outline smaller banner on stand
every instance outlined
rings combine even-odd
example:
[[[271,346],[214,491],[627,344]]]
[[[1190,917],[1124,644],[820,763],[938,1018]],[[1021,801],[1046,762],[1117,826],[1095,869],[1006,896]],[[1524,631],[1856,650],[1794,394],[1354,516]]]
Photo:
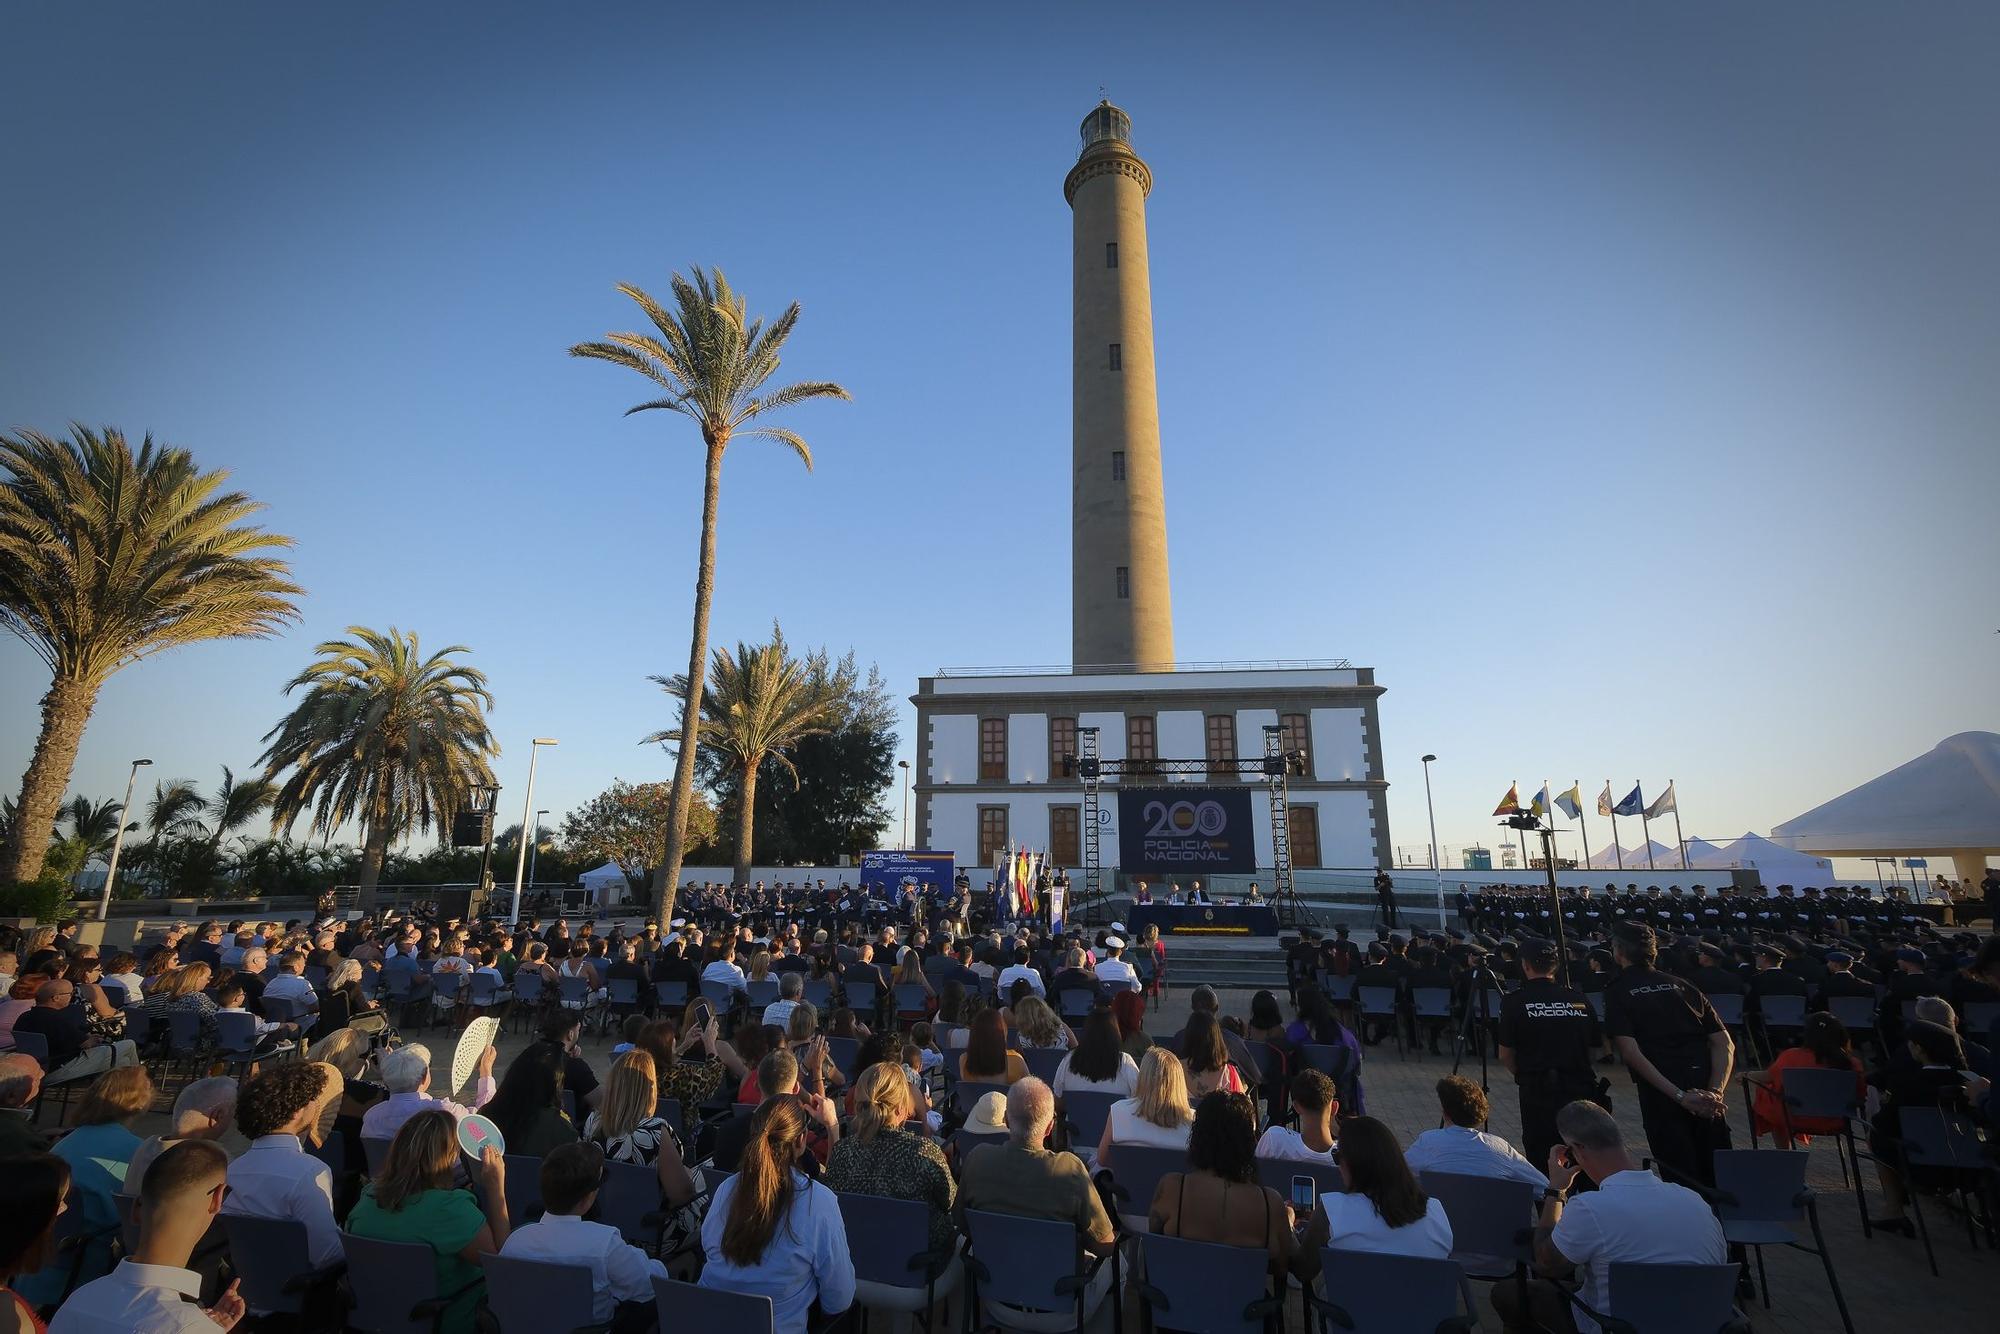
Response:
[[[1065,890],[1061,884],[1057,883],[1051,885],[1048,891],[1048,901],[1050,917],[1050,930],[1052,935],[1060,935],[1064,931],[1065,913]]]

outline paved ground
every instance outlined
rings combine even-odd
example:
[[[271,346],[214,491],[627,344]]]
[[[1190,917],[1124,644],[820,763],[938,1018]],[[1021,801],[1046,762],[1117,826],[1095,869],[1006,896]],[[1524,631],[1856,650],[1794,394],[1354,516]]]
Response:
[[[1991,1250],[1973,1248],[1962,1225],[1937,1217],[1932,1230],[1942,1276],[1929,1275],[1921,1242],[1878,1234],[1864,1241],[1852,1188],[1845,1186],[1831,1145],[1823,1141],[1812,1148],[1808,1181],[1818,1193],[1827,1240],[1857,1331],[1867,1334],[1913,1325],[1940,1334],[1994,1328],[1991,1286],[1997,1260]],[[1399,1060],[1392,1045],[1370,1049],[1364,1072],[1370,1112],[1396,1129],[1405,1142],[1439,1122],[1433,1084],[1451,1069],[1451,1059],[1415,1055]],[[1758,1304],[1749,1311],[1755,1330],[1820,1334],[1842,1328],[1819,1259],[1797,1251],[1772,1247],[1766,1254],[1774,1305],[1769,1312]],[[1488,1073],[1493,1097],[1492,1130],[1518,1143],[1520,1127],[1510,1080],[1495,1062]],[[1643,1147],[1644,1137],[1627,1077],[1620,1070],[1613,1075],[1613,1107],[1632,1144]],[[1147,1024],[1151,1032],[1175,1033],[1187,1016],[1186,991],[1172,993]],[[439,1069],[448,1069],[454,1038],[443,1030],[419,1038],[431,1047]],[[607,1067],[611,1038],[585,1040],[585,1055],[601,1075]],[[1739,1090],[1732,1090],[1732,1120],[1739,1146],[1747,1146],[1747,1129]],[[1247,1012],[1249,991],[1222,992],[1226,1013]],[[1480,1284],[1482,1330],[1501,1329]],[[1870,1208],[1881,1208],[1872,1166],[1863,1166]],[[508,1036],[502,1040],[500,1068],[522,1046],[521,1038]],[[1135,1308],[1127,1307],[1128,1334],[1143,1328]],[[136,1129],[153,1134],[162,1118],[149,1117]],[[1288,1329],[1300,1329],[1297,1304],[1288,1309]],[[1460,1072],[1478,1078],[1477,1061],[1469,1058]]]

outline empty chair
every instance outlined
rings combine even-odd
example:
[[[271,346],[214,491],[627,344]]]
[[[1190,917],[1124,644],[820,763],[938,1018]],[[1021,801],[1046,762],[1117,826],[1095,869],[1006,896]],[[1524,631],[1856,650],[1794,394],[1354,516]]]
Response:
[[[1087,1256],[1074,1223],[968,1209],[964,1219],[969,1243],[964,1263],[971,1282],[969,1301],[980,1304],[985,1319],[1007,1328],[1046,1330],[1072,1327],[1080,1332],[1109,1289],[1114,1308],[1112,1330],[1123,1330],[1117,1247],[1102,1256]]]
[[[735,991],[727,981],[705,980],[700,983],[700,995],[709,1002],[718,1013],[727,1013],[735,1006]]]
[[[1359,1013],[1363,1020],[1374,1019],[1383,1021],[1395,1040],[1399,1056],[1405,1055],[1397,1004],[1396,988],[1384,986],[1359,986],[1356,990]]]
[[[877,1007],[878,989],[874,983],[862,981],[843,982],[848,1006],[861,1014],[872,1015]]]
[[[1450,1260],[1325,1248],[1321,1253],[1321,1272],[1317,1283],[1303,1292],[1308,1310],[1321,1312],[1324,1319],[1311,1325],[1330,1334],[1445,1334],[1446,1330],[1470,1334],[1478,1328],[1476,1320],[1460,1314],[1460,1269]]]
[[[1615,1262],[1608,1264],[1606,1309],[1600,1312],[1585,1305],[1573,1292],[1569,1301],[1604,1325],[1606,1316],[1622,1324],[1607,1326],[1625,1334],[1711,1334],[1739,1327],[1733,1303],[1738,1276],[1737,1265],[1644,1264]]]
[[[1808,1155],[1803,1151],[1784,1149],[1717,1150],[1714,1155],[1715,1184],[1712,1203],[1728,1243],[1753,1247],[1759,1271],[1759,1285],[1767,1310],[1772,1303],[1763,1250],[1766,1245],[1789,1245],[1820,1258],[1847,1334],[1855,1333],[1819,1224],[1815,1195],[1805,1184]],[[1798,1232],[1800,1224],[1809,1224],[1814,1245],[1805,1245]]]
[[[655,982],[654,987],[657,1006],[663,1010],[676,1010],[685,1006],[689,997],[689,990],[686,981],[672,981],[664,980]]]
[[[1451,1224],[1453,1247],[1451,1258],[1467,1276],[1484,1280],[1514,1279],[1520,1298],[1519,1310],[1528,1310],[1527,1273],[1534,1260],[1532,1236],[1541,1191],[1526,1181],[1426,1170],[1419,1175],[1424,1191],[1441,1202]]]
[[[1727,1027],[1734,1027],[1742,1025],[1745,999],[1741,993],[1726,993],[1709,994],[1707,998],[1719,1019]]]
[[[547,1003],[548,995],[544,980],[540,973],[524,969],[516,972],[513,984],[514,998],[518,1003],[510,1013],[509,1018],[518,1018],[523,1029],[531,1020],[533,1015]]]
[[[1968,1238],[1974,1237],[1975,1212],[1968,1197],[1979,1188],[1982,1173],[1987,1169],[1977,1128],[1963,1116],[1934,1107],[1912,1106],[1901,1108],[1898,1116],[1899,1134],[1893,1146],[1897,1166],[1903,1170],[1904,1181],[1933,1277],[1940,1273],[1921,1200],[1926,1188],[1943,1188],[1957,1193],[1964,1198]]]
[[[1445,987],[1418,987],[1411,990],[1411,1001],[1413,1013],[1417,1019],[1431,1021],[1440,1025],[1447,1025],[1451,1017],[1450,989]]]
[[[746,983],[746,991],[752,1004],[761,1007],[767,1006],[777,1001],[780,993],[780,981],[776,976],[763,979],[751,980]]]
[[[1268,1318],[1282,1311],[1283,1295],[1267,1294],[1268,1253],[1260,1248],[1223,1245],[1149,1234],[1140,1238],[1145,1278],[1136,1287],[1146,1306],[1151,1328],[1202,1334],[1263,1334]]]
[[[367,1334],[435,1334],[442,1329],[445,1313],[456,1301],[469,1299],[483,1280],[477,1279],[450,1293],[437,1291],[435,1252],[429,1245],[368,1239],[343,1232],[343,1246],[347,1259],[354,1304],[347,1317],[347,1328]]]
[[[264,996],[259,1002],[264,1018],[273,1023],[286,1023],[298,1021],[305,1012],[302,1002],[284,997]]]
[[[659,1319],[660,1334],[775,1334],[774,1308],[770,1298],[738,1293],[655,1277],[653,1284]]]
[[[312,1266],[305,1224],[294,1220],[224,1214],[221,1219],[228,1241],[231,1265],[241,1284],[241,1295],[253,1311],[299,1315],[304,1313],[308,1290],[346,1270],[344,1262],[319,1271]]]
[[[505,1177],[504,1183],[510,1225],[516,1226],[536,1220],[544,1212],[539,1179],[542,1159],[535,1156],[509,1153],[504,1156]]]
[[[486,1256],[482,1262],[488,1289],[487,1308],[502,1334],[558,1334],[595,1327],[594,1320],[594,1283],[591,1268],[580,1264],[562,1264],[495,1254]]]
[[[803,999],[812,1004],[818,1012],[825,1013],[832,1005],[833,983],[831,979],[821,978],[819,979],[807,979],[803,984]]]
[[[871,1308],[919,1314],[926,1332],[932,1328],[932,1314],[939,1300],[958,1288],[964,1267],[952,1251],[937,1252],[930,1249],[928,1205],[923,1202],[865,1194],[838,1194],[856,1280],[856,1305]]]
[[[1078,1151],[1089,1160],[1102,1138],[1112,1104],[1120,1100],[1120,1094],[1082,1091],[1070,1091],[1062,1097],[1062,1112],[1069,1129],[1070,1148]]]
[[[1187,1170],[1186,1149],[1137,1144],[1113,1144],[1109,1165],[1112,1181],[1112,1194],[1119,1213],[1130,1230],[1142,1232],[1148,1230],[1150,1205],[1160,1179],[1166,1175]]]
[[[1087,1017],[1095,1005],[1095,997],[1092,992],[1079,986],[1068,987],[1057,993],[1057,1009],[1060,1016],[1066,1019]]]
[[[607,994],[600,1018],[600,1031],[609,1026],[613,1019],[625,1015],[637,1013],[643,1008],[642,1004],[639,979],[614,977],[607,980]]]
[[[1044,1049],[1026,1048],[1021,1053],[1030,1074],[1046,1083],[1053,1083],[1057,1071],[1068,1052],[1059,1048]]]
[[[1869,996],[1834,996],[1827,998],[1828,1010],[1853,1034],[1866,1033],[1874,1030],[1876,1026],[1876,1002]]]
[[[1328,999],[1337,1005],[1351,1005],[1354,1000],[1354,995],[1357,979],[1352,975],[1321,974],[1321,988]]]

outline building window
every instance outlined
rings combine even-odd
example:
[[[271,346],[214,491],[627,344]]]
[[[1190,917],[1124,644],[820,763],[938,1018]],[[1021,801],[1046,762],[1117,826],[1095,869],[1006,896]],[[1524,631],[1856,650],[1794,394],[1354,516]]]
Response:
[[[1107,268],[1112,269],[1118,268],[1118,244],[1114,242],[1106,242],[1106,250]]]
[[[1128,715],[1127,720],[1127,768],[1137,771],[1149,771],[1156,765],[1157,757],[1155,719],[1152,715]]]
[[[1232,713],[1208,714],[1205,720],[1206,757],[1211,781],[1235,777],[1237,771],[1235,766],[1236,754],[1235,717]]]
[[[1122,370],[1122,344],[1113,343],[1109,345],[1109,370],[1117,372]]]
[[[1008,776],[1007,743],[1007,720],[1003,718],[987,718],[980,721],[980,757],[979,776],[982,781],[1006,781]]]
[[[1004,806],[980,806],[978,810],[979,846],[979,864],[991,868],[997,855],[1008,849],[1008,808]]]
[[[1082,861],[1080,847],[1081,809],[1076,805],[1053,805],[1049,808],[1050,826],[1049,857],[1055,867],[1075,867]]]
[[[1320,840],[1317,819],[1317,807],[1313,805],[1289,805],[1287,809],[1288,821],[1288,838],[1293,868],[1318,868],[1321,864]]]
[[[1074,766],[1069,761],[1077,752],[1077,720],[1073,717],[1051,717],[1050,722],[1050,776],[1074,776]]]
[[[1285,751],[1299,751],[1303,756],[1303,773],[1307,778],[1314,775],[1309,718],[1307,714],[1285,714],[1280,716],[1281,745]]]
[[[1116,596],[1121,599],[1126,599],[1130,597],[1130,588],[1129,567],[1116,567]]]
[[[1122,450],[1112,452],[1112,480],[1117,481],[1124,481],[1126,477],[1126,454]]]

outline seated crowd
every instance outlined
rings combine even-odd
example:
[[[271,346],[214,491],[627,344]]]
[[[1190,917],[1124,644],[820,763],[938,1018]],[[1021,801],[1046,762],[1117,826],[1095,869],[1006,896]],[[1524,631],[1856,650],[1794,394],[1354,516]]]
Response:
[[[1145,1032],[1160,959],[1139,975],[1119,934],[994,933],[977,940],[899,931],[704,929],[678,921],[662,932],[365,918],[354,921],[183,924],[108,960],[52,930],[0,942],[8,1004],[0,1028],[0,1330],[228,1329],[294,1280],[305,1327],[335,1329],[352,1303],[385,1293],[383,1254],[423,1255],[422,1285],[446,1334],[490,1328],[492,1289],[511,1260],[585,1269],[591,1305],[573,1323],[657,1329],[678,1282],[770,1299],[776,1329],[801,1332],[858,1304],[926,1302],[995,1281],[980,1242],[996,1216],[1061,1224],[1075,1233],[1075,1267],[1052,1258],[1048,1310],[985,1298],[988,1319],[1017,1329],[1063,1328],[1154,1283],[1142,1256],[1146,1235],[1260,1251],[1272,1292],[1337,1308],[1326,1257],[1355,1252],[1452,1263],[1497,1278],[1513,1263],[1456,1247],[1447,1188],[1463,1177],[1510,1183],[1533,1215],[1537,1277],[1493,1289],[1508,1328],[1590,1329],[1616,1261],[1720,1265],[1729,1258],[1711,1206],[1695,1188],[1643,1169],[1598,1095],[1552,1106],[1551,1143],[1530,1158],[1487,1129],[1487,1094],[1456,1074],[1437,1081],[1437,1123],[1405,1139],[1366,1111],[1363,1063],[1386,1029],[1359,1032],[1339,979],[1391,973],[1400,1007],[1378,1021],[1419,1038],[1409,994],[1435,976],[1453,1000],[1443,1023],[1469,1033],[1480,977],[1533,983],[1551,955],[1535,942],[1384,938],[1364,956],[1345,931],[1291,947],[1292,1007],[1257,991],[1239,1016],[1201,986],[1178,1033]],[[1755,1037],[1776,1044],[1753,1112],[1761,1128],[1790,1142],[1841,1128],[1792,1116],[1782,1098],[1785,1072],[1813,1066],[1853,1072],[1857,1102],[1871,1100],[1886,1230],[1902,1231],[1909,1194],[1936,1182],[1897,1168],[1901,1113],[1946,1105],[1988,1117],[1991,1091],[1957,1075],[1992,1059],[1953,1027],[2000,979],[1992,941],[1953,953],[1947,977],[1896,943],[1871,1030],[1883,1059],[1866,1067],[1839,1019],[1820,1005]],[[921,1205],[916,1267],[885,1280],[859,1271],[842,1198],[863,1195]],[[461,1090],[406,1033],[490,1014],[531,1031],[495,1079],[497,1047],[486,1045]],[[1685,972],[1736,957],[1728,941],[1675,941],[1656,959],[1650,937],[1578,956],[1610,989],[1668,963]],[[258,1272],[277,1252],[245,1246],[241,1220],[298,1224],[293,1273]],[[1826,948],[1807,1002],[1837,996],[1858,960]],[[1634,1075],[1680,1076],[1607,1020]],[[505,1142],[468,1153],[460,1124],[476,1110]],[[162,1134],[142,1139],[133,1124],[164,1100],[172,1109]],[[1760,942],[1743,942],[1745,989],[1758,986]]]

